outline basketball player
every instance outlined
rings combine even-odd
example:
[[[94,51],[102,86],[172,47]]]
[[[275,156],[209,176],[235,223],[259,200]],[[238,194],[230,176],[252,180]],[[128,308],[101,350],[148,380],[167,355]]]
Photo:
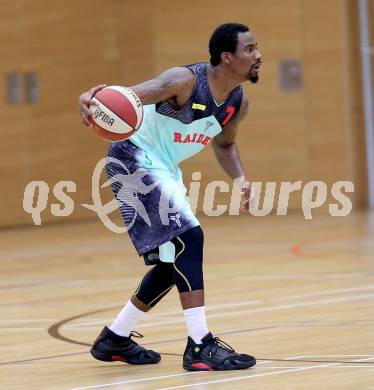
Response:
[[[107,361],[119,360],[132,364],[151,364],[160,362],[160,354],[140,346],[132,338],[140,335],[132,331],[149,310],[157,304],[174,286],[178,289],[188,331],[188,339],[183,358],[183,367],[187,370],[225,370],[244,369],[256,365],[255,357],[238,353],[208,330],[204,302],[203,263],[203,232],[184,195],[181,172],[177,164],[194,155],[211,142],[220,165],[232,179],[243,178],[243,189],[241,197],[241,210],[248,210],[251,194],[251,186],[244,173],[235,141],[238,125],[248,111],[248,102],[243,93],[241,84],[248,80],[254,83],[258,81],[261,58],[255,37],[244,24],[228,23],[220,26],[214,31],[209,42],[210,64],[200,63],[172,68],[153,79],[131,87],[144,104],[144,119],[140,128],[129,140],[111,143],[108,156],[120,161],[110,159],[107,165],[107,171],[115,195],[121,205],[120,209],[126,225],[132,224],[129,234],[139,255],[144,257],[146,265],[152,265],[128,302],[111,325],[104,328],[94,343],[90,353],[97,359]],[[145,169],[147,173],[142,175],[143,190],[134,195],[133,199],[144,206],[148,218],[136,212],[136,205],[129,196],[121,196],[124,192],[120,178],[139,173],[138,169]],[[99,85],[82,94],[79,98],[81,121],[91,128],[89,107],[93,104],[91,97],[106,85]]]

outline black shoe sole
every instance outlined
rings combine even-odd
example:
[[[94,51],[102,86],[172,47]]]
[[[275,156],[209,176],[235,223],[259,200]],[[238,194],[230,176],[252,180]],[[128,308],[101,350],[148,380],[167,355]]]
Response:
[[[102,361],[111,362],[115,361],[112,359],[112,355],[110,355],[97,351],[96,350],[92,348],[90,351],[91,355],[96,359]]]
[[[141,362],[132,360],[131,358],[129,359],[116,355],[113,355],[101,352],[98,351],[93,348],[91,348],[90,352],[93,357],[98,360],[108,362],[113,362],[118,361],[130,364],[137,365],[156,364],[160,362],[161,358],[161,357],[158,358],[153,361]]]
[[[206,363],[202,362],[183,363],[183,368],[188,371],[219,371],[234,370],[247,369],[252,367],[257,364],[255,359],[254,359],[248,362],[240,362],[239,361],[237,365],[227,366],[210,366]]]

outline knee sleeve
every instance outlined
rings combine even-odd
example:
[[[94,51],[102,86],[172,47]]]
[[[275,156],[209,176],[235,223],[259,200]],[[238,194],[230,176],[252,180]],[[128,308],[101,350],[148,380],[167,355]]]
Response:
[[[188,292],[204,289],[203,278],[203,251],[204,237],[203,232],[200,226],[198,226],[174,238],[172,241],[175,246],[176,252],[175,261],[172,265],[174,268],[174,280],[179,292]]]
[[[135,295],[139,300],[148,306],[152,307],[156,305],[172,288],[175,284],[174,279],[174,269],[173,264],[169,263],[158,263],[146,273],[137,290],[136,289]]]

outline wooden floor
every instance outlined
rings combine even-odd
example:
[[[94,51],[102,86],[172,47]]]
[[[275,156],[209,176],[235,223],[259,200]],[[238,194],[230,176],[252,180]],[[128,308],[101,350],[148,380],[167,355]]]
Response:
[[[185,347],[186,331],[176,292],[171,292],[136,329],[144,334],[144,344],[162,353],[162,363],[152,366],[131,366],[119,363],[106,363],[93,360],[88,352],[90,344],[104,325],[108,325],[135,288],[144,271],[144,266],[135,253],[127,236],[110,233],[98,221],[0,232],[1,311],[0,316],[0,389],[183,389],[194,388],[201,389],[368,390],[374,388],[374,214],[361,213],[343,218],[319,216],[308,222],[300,216],[254,218],[244,217],[201,218],[206,237],[205,268],[209,328],[238,350],[255,355],[259,363],[252,369],[235,372],[188,373],[181,368],[181,355]]]

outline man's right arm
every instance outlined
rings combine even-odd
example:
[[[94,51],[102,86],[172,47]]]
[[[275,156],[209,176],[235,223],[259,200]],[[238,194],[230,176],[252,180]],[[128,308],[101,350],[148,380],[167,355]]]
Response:
[[[129,88],[137,94],[143,105],[152,104],[169,99],[174,98],[178,101],[187,101],[193,90],[195,83],[195,76],[186,68],[180,67],[176,67],[167,70],[155,78],[136,85]],[[100,84],[81,94],[79,98],[79,102],[81,122],[87,126],[92,127],[89,118],[91,114],[89,109],[91,105],[95,104],[91,99],[98,91],[106,87],[106,84]]]
[[[144,105],[157,103],[158,102],[167,100],[171,98],[182,98],[183,100],[184,95],[188,95],[187,100],[192,92],[195,82],[195,77],[188,68],[176,67],[167,70],[155,78],[137,85],[130,87],[138,96]]]

